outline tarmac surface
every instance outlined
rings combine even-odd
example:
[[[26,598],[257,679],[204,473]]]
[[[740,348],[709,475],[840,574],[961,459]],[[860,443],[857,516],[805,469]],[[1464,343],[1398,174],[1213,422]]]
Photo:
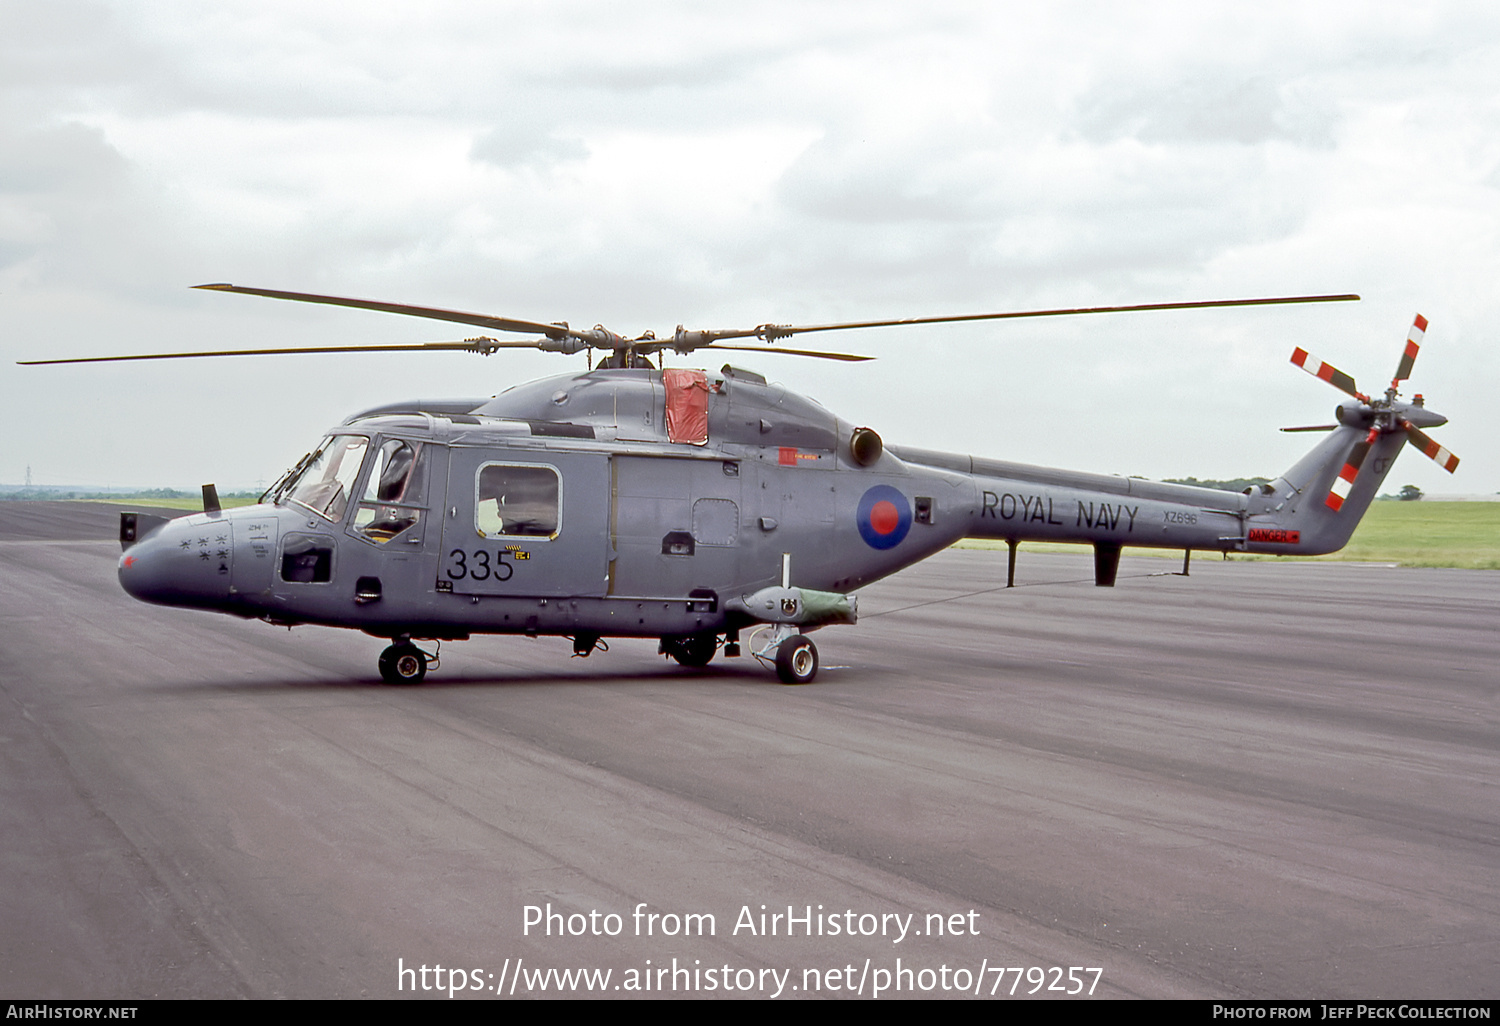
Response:
[[[294,629],[136,603],[117,587],[116,512],[104,505],[0,503],[0,995],[11,998],[398,997],[570,991],[546,969],[610,972],[587,978],[607,995],[868,996],[981,996],[1092,990],[1095,997],[1480,999],[1500,992],[1500,573],[1195,559],[1189,578],[1170,574],[1181,562],[1127,555],[1116,589],[1093,588],[1089,556],[1021,555],[1017,588],[1005,590],[1005,552],[951,551],[861,592],[861,624],[816,632],[823,668],[814,685],[786,688],[748,656],[685,671],[637,640],[576,660],[566,639],[483,638],[442,646],[442,665],[415,689],[382,686],[374,663],[383,643],[350,630]]]

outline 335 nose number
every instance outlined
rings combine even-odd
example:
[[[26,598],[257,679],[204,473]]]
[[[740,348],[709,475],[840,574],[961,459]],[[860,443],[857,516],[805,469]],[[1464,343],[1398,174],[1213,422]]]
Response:
[[[461,549],[454,549],[448,555],[448,564],[445,570],[446,576],[453,581],[467,579],[475,581],[505,581],[510,579],[515,567],[507,560],[511,558],[524,558],[524,554],[504,550],[493,552],[483,549],[466,552]]]

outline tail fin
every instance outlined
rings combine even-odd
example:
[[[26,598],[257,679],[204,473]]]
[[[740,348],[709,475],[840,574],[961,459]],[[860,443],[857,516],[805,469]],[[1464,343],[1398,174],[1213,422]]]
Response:
[[[1362,426],[1347,424],[1338,427],[1316,447],[1251,500],[1248,551],[1309,555],[1330,553],[1342,549],[1374,499],[1407,438],[1403,433],[1368,431]]]

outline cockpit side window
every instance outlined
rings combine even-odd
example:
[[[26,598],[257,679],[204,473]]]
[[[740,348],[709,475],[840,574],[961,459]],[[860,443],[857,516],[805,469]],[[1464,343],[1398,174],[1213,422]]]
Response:
[[[375,454],[365,491],[354,521],[355,529],[371,541],[382,544],[409,529],[421,519],[421,511],[411,507],[421,504],[424,491],[424,476],[427,463],[424,446],[398,439],[389,439],[382,444]]]
[[[420,475],[413,473],[417,465],[417,448],[411,443],[397,439],[390,439],[383,443],[377,452],[375,462],[362,501],[369,502],[401,503],[410,501],[408,495],[415,496],[421,493]]]
[[[483,537],[556,537],[560,529],[560,480],[556,468],[543,465],[487,464],[479,470],[477,483],[476,528]]]

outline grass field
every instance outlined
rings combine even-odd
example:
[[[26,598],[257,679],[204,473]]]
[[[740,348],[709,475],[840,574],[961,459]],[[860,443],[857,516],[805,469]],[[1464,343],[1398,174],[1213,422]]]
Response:
[[[1345,548],[1338,553],[1312,558],[1322,560],[1398,562],[1403,565],[1481,569],[1500,569],[1500,502],[1480,502],[1386,501],[1374,503]]]
[[[1500,570],[1500,502],[1379,501],[1373,504],[1345,548],[1331,555],[1311,557],[1282,557],[1231,553],[1230,559],[1259,560],[1292,559],[1394,563],[1407,566],[1445,567]],[[1023,542],[1024,551],[1080,551],[1081,546]],[[1153,554],[1180,560],[1182,550],[1157,550],[1126,547],[1127,555]],[[959,547],[1005,549],[1004,541],[974,540],[959,542]]]
[[[179,498],[141,497],[111,497],[107,499],[75,500],[105,502],[123,506],[136,505],[148,507],[193,511],[201,511],[203,507],[201,496],[184,496]],[[251,497],[221,497],[221,507],[226,508],[235,508],[254,504],[256,500]]]

